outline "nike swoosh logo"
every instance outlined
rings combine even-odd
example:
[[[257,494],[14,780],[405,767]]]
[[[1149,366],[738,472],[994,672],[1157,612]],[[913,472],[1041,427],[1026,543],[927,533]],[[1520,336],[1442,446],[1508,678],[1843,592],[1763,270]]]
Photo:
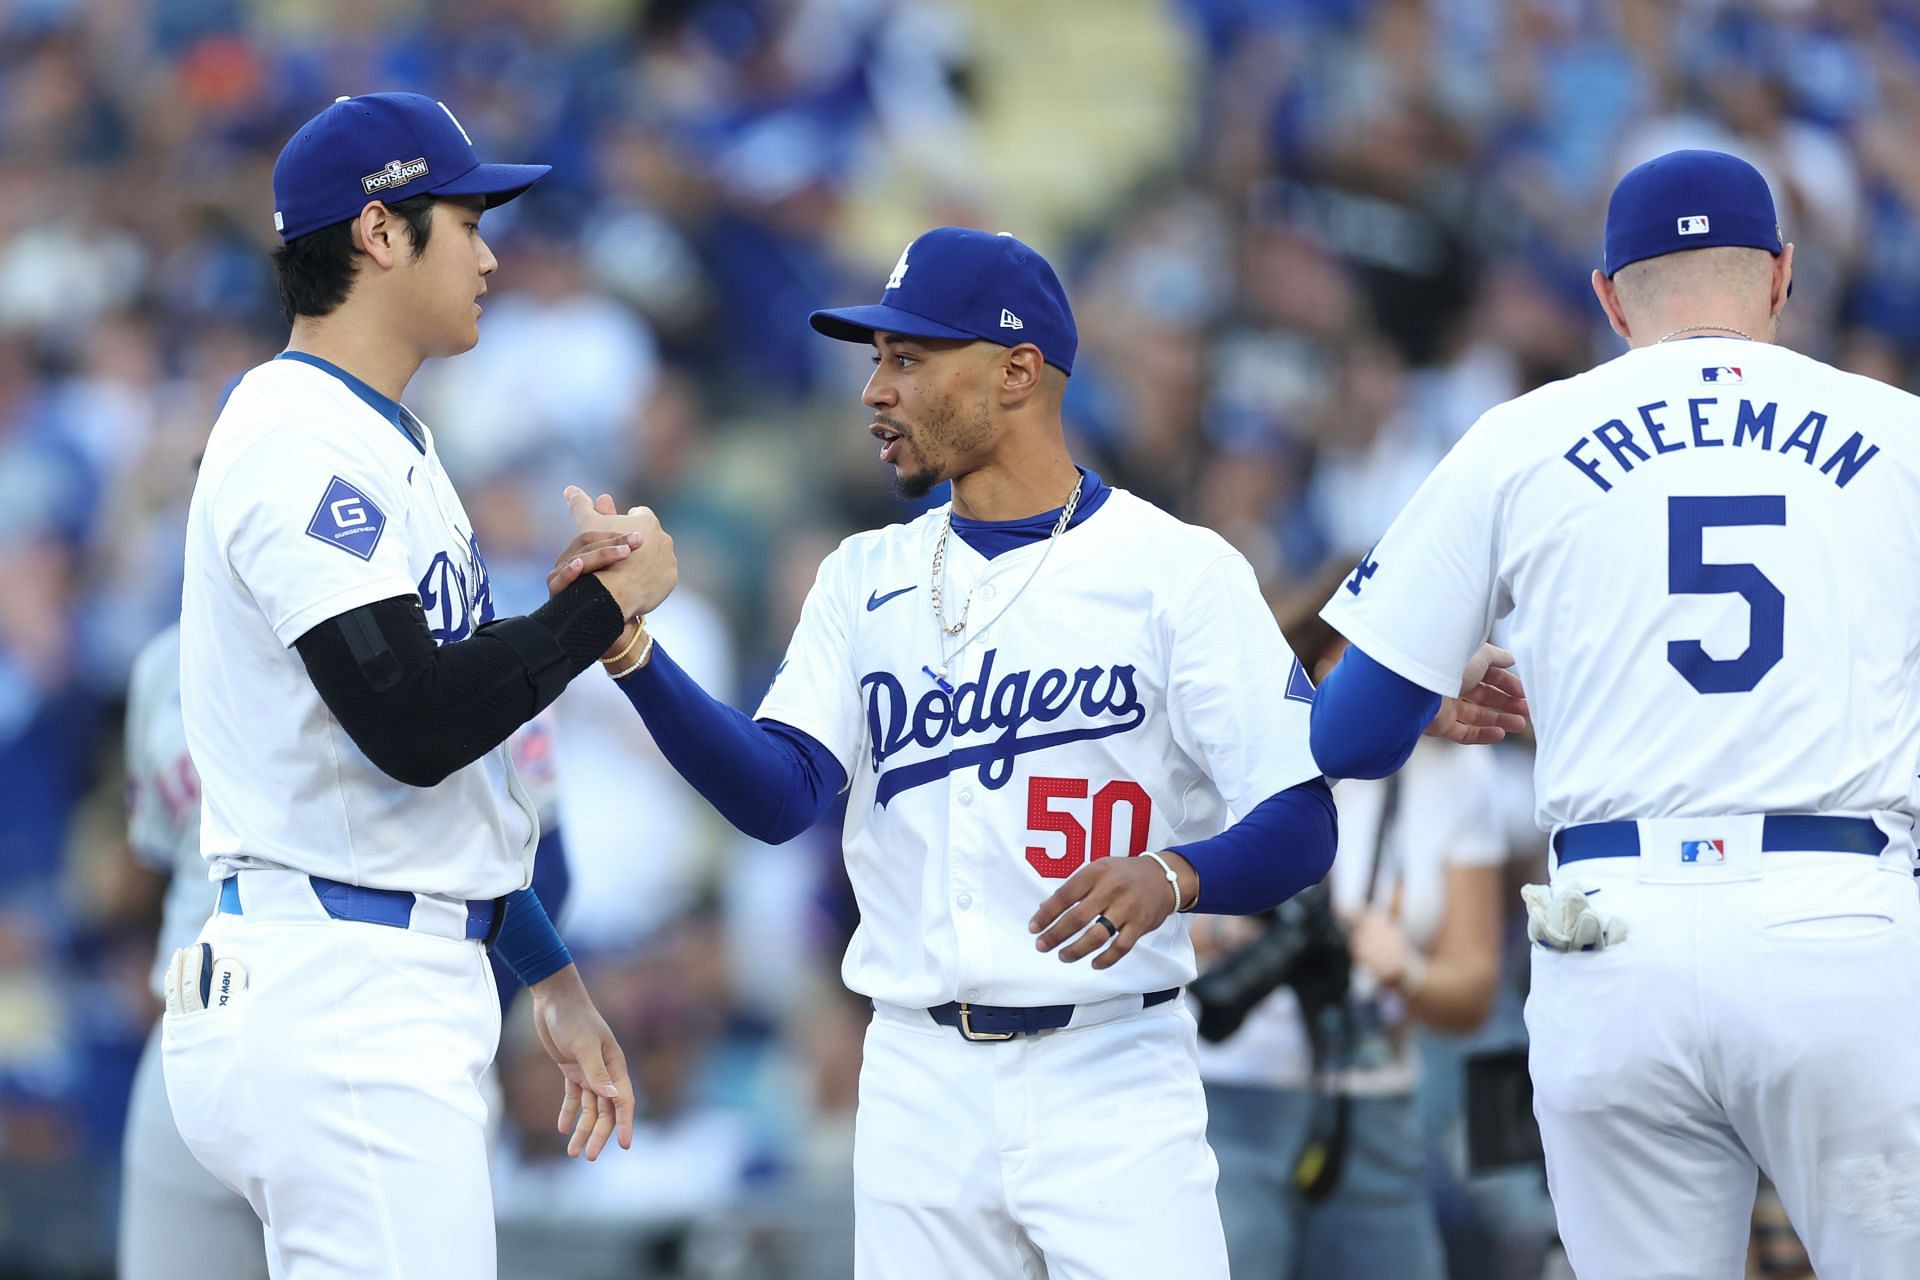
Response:
[[[882,595],[871,591],[866,607],[870,613],[889,601],[899,596],[915,590],[915,586],[911,585]]]

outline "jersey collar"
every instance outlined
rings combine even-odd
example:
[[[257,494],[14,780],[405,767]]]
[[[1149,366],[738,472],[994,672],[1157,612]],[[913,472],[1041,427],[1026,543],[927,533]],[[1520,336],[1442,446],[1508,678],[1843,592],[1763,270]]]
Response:
[[[956,514],[952,516],[952,530],[974,550],[987,559],[1049,537],[1059,518],[1060,507],[1035,516],[1009,521],[987,521],[968,518]],[[1094,471],[1078,468],[1084,478],[1079,501],[1068,528],[1077,527],[1104,503],[1111,491]]]
[[[363,381],[329,361],[305,352],[284,351],[274,356],[275,360],[288,360],[306,364],[326,372],[339,380],[357,397],[394,426],[416,450],[425,454],[424,432],[417,420],[403,405],[379,392]]]

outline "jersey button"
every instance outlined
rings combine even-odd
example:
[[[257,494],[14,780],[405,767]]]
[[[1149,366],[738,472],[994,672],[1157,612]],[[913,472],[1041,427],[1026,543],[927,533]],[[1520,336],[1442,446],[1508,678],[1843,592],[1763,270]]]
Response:
[[[956,905],[962,910],[969,910],[973,903],[973,900],[970,894],[962,893],[956,898]]]
[[[967,807],[971,805],[973,801],[973,794],[971,790],[961,790],[957,797],[958,803],[963,807]]]
[[[980,991],[976,988],[969,988],[964,993],[964,999],[969,1003],[978,1001],[980,996]]]
[[[987,585],[981,589],[980,596],[983,601],[990,601],[995,598],[996,590],[992,585]]]

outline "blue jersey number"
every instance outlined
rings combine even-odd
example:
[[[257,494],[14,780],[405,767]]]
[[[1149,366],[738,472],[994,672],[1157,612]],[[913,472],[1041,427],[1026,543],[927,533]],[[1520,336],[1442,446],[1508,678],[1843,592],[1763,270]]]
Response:
[[[1669,498],[1669,592],[1676,595],[1736,594],[1744,598],[1750,609],[1749,644],[1739,657],[1722,660],[1710,658],[1698,640],[1670,641],[1667,648],[1668,662],[1698,691],[1704,694],[1750,692],[1783,657],[1784,595],[1754,564],[1708,564],[1703,560],[1703,533],[1706,528],[1745,526],[1785,526],[1785,497],[1780,495],[1741,496]]]

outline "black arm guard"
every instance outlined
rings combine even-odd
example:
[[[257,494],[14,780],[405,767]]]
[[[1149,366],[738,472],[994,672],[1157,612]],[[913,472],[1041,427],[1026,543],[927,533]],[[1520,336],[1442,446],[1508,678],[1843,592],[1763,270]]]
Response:
[[[355,608],[315,626],[294,643],[323,702],[355,744],[382,772],[407,785],[430,787],[489,752],[540,711],[617,639],[625,621],[611,595],[589,574],[531,614],[488,623],[466,640],[436,646],[417,596],[396,597]]]

